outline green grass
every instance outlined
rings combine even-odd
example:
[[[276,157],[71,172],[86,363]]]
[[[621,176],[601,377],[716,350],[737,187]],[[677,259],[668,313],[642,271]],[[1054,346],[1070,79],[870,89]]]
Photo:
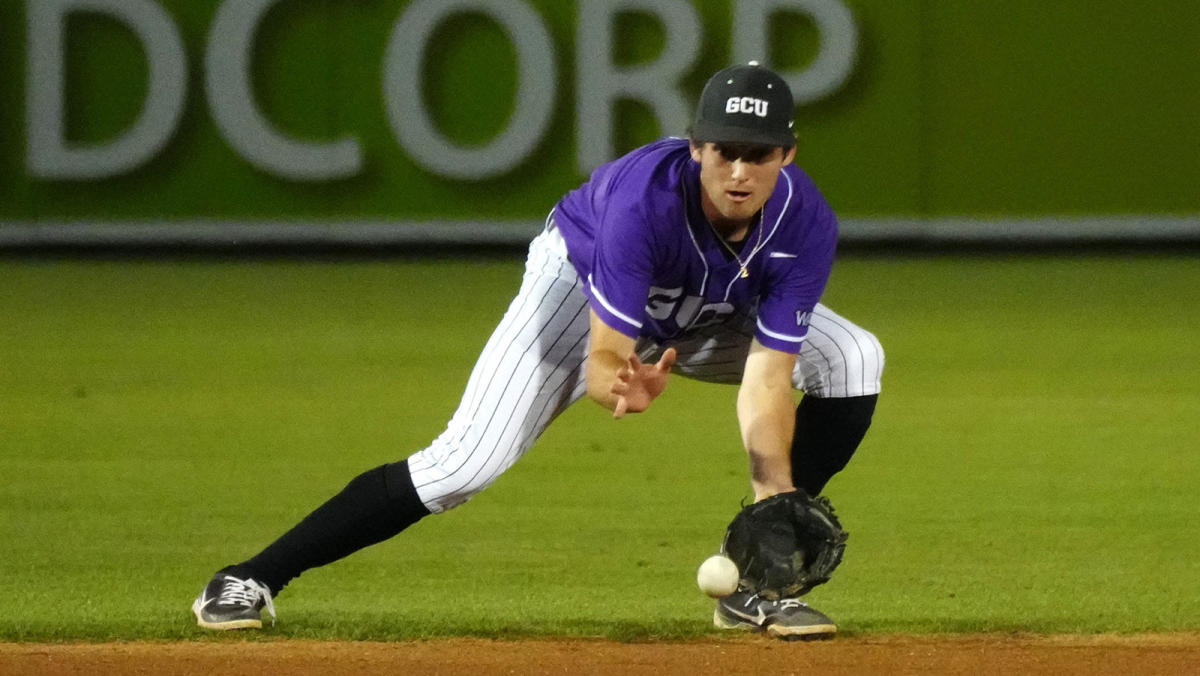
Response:
[[[0,641],[199,638],[187,606],[214,569],[252,554],[367,467],[405,457],[441,432],[477,353],[519,282],[519,263],[72,262],[7,260],[0,270]],[[884,393],[872,431],[859,454],[828,490],[852,535],[843,568],[809,598],[850,632],[1150,632],[1200,629],[1200,496],[1200,371],[1198,367],[1200,263],[1196,258],[1015,258],[848,259],[838,265],[826,299],[832,307],[876,332],[889,352]],[[420,523],[397,538],[300,577],[278,599],[282,622],[269,636],[375,639],[451,636],[605,636],[624,640],[709,636],[711,603],[694,588],[694,567],[717,547],[725,524],[749,491],[733,413],[734,389],[677,380],[649,414],[615,423],[587,401],[567,412],[525,459],[467,506]]]

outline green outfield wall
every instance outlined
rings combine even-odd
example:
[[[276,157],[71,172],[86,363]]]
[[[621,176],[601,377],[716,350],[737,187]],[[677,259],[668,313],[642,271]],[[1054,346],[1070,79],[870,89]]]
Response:
[[[1183,0],[1139,4],[1102,0],[579,0],[0,0],[0,238],[140,233],[218,237],[258,224],[303,239],[374,237],[403,231],[416,238],[487,239],[527,231],[596,164],[660,135],[682,133],[706,75],[732,61],[759,58],[785,73],[796,91],[800,159],[844,219],[861,233],[1007,231],[1029,235],[1100,232],[1200,237],[1200,3]]]

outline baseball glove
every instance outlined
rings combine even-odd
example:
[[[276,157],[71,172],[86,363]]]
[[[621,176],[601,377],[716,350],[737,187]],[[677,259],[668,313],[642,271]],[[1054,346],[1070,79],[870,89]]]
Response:
[[[771,600],[800,596],[830,579],[831,574],[841,562],[848,534],[841,526],[828,499],[823,497],[811,498],[802,489],[791,492],[778,494],[744,507],[735,517],[727,528],[722,550],[736,564],[740,574],[740,588]]]

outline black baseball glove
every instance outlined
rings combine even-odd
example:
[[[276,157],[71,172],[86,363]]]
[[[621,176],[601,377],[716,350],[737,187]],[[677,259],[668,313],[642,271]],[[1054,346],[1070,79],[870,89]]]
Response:
[[[830,579],[831,574],[841,562],[848,534],[841,526],[828,499],[823,497],[811,498],[802,490],[775,495],[745,507],[737,514],[726,530],[722,551],[738,566],[741,588],[771,600],[800,596]]]

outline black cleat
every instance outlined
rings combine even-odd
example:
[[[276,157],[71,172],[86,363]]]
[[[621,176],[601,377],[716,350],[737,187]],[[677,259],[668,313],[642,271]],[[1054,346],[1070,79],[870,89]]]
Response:
[[[714,613],[714,626],[723,629],[738,629],[752,631],[764,631],[773,637],[789,640],[812,640],[830,638],[836,633],[836,626],[830,618],[797,599],[781,599],[774,602],[744,591],[738,591],[733,594],[719,600]]]
[[[192,610],[200,627],[215,630],[224,630],[250,628],[262,628],[260,613],[264,607],[275,621],[275,612],[269,588],[253,579],[242,579],[228,574],[218,573],[207,585],[200,596],[196,598],[192,606]]]

